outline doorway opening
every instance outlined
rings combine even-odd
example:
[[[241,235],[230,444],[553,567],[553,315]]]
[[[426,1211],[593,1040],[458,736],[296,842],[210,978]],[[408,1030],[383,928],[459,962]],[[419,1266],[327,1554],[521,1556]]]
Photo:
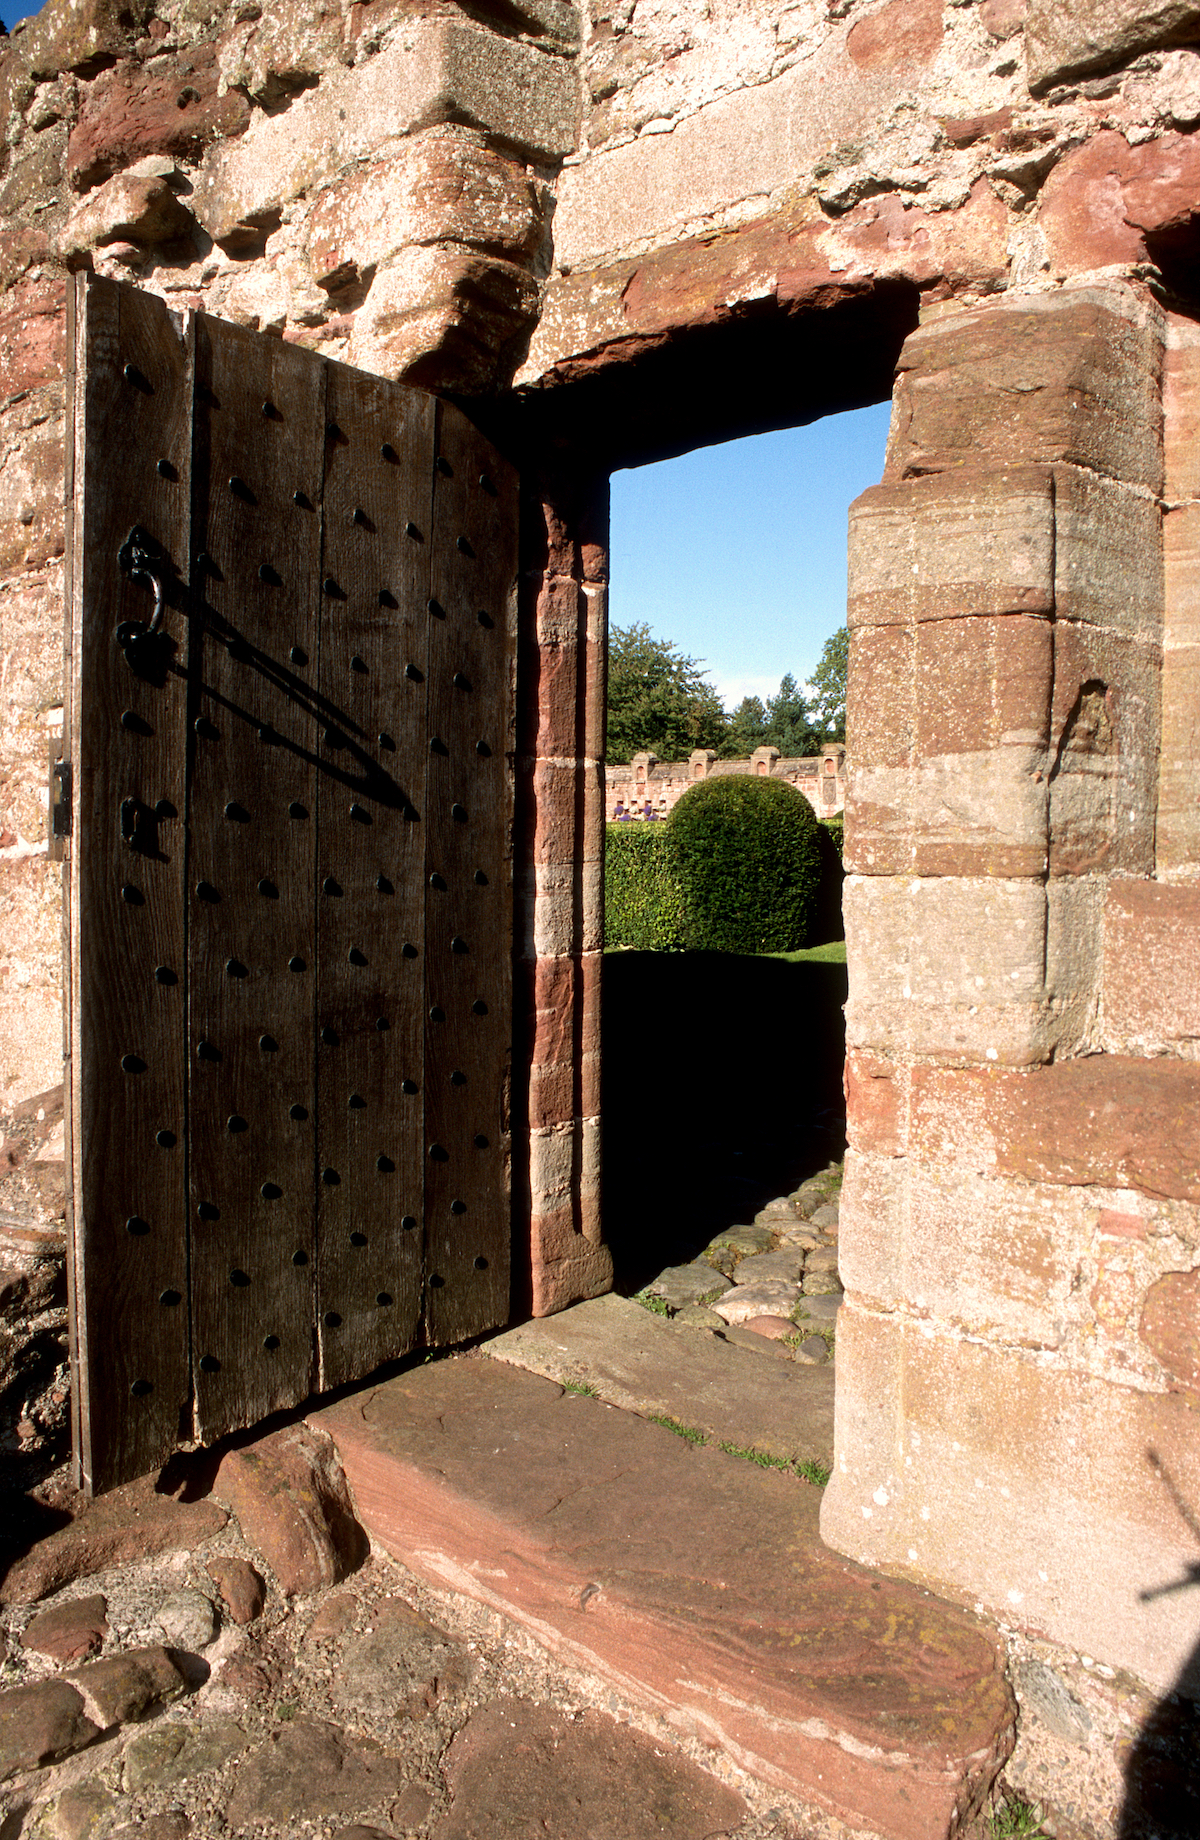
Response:
[[[612,475],[605,820],[610,850],[603,997],[604,1218],[618,1292],[634,1295],[668,1269],[693,1262],[725,1231],[752,1224],[757,1213],[842,1157],[846,1141],[842,1079],[846,969],[840,922],[840,822],[845,796],[846,520],[849,502],[882,474],[890,406],[883,402],[804,426],[694,450],[678,458]],[[781,781],[807,799],[824,831],[824,900],[792,950],[709,951],[684,949],[678,930],[629,931],[615,907],[613,872],[636,825],[668,827],[679,800],[698,782],[737,774]]]

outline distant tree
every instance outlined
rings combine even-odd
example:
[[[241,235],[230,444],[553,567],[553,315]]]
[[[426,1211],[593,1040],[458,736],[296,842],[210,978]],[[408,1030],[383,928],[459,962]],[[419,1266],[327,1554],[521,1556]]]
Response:
[[[778,748],[783,756],[802,756],[811,754],[821,745],[822,729],[814,721],[807,702],[792,674],[788,673],[782,678],[777,695],[769,699],[766,707],[767,725],[765,743]]]
[[[848,629],[843,625],[826,640],[821,656],[808,688],[812,695],[812,715],[825,739],[845,742],[848,653]]]
[[[764,743],[767,732],[767,714],[760,697],[745,697],[730,718],[720,752],[725,759],[741,759],[749,757],[755,749]]]
[[[720,749],[728,721],[714,685],[704,675],[701,662],[682,654],[673,642],[654,637],[647,623],[636,623],[627,628],[612,627],[609,635],[606,757],[615,764],[628,764],[636,752],[650,750],[664,760],[683,760],[696,748]]]

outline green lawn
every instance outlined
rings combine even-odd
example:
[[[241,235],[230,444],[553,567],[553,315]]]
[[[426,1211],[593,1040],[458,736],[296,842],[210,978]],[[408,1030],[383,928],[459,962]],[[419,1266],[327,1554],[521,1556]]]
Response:
[[[813,962],[846,965],[846,946],[844,941],[834,941],[816,947],[783,953],[764,953],[756,956],[777,958],[787,962]],[[620,954],[634,949],[625,946],[609,947],[605,946],[605,954]],[[683,956],[683,954],[670,954],[665,956]]]
[[[846,946],[843,940],[830,942],[823,945],[791,952],[765,955],[782,959],[788,962],[816,962],[846,965]]]

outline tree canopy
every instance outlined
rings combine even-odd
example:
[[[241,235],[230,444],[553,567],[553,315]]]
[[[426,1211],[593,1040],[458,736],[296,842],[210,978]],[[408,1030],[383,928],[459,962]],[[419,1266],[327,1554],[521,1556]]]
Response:
[[[813,694],[812,713],[824,737],[844,743],[845,737],[848,655],[848,628],[842,625],[827,639],[809,687]]]
[[[777,747],[783,756],[808,756],[819,750],[824,737],[822,729],[792,674],[788,673],[782,679],[776,696],[768,700],[766,708],[767,722],[766,745]]]
[[[844,740],[847,639],[845,627],[827,639],[813,681],[803,687],[787,672],[773,698],[746,697],[732,714],[727,714],[700,661],[683,654],[674,642],[657,638],[645,622],[610,630],[608,668],[607,759],[614,764],[628,764],[636,752],[652,751],[662,760],[684,759],[696,748],[712,749],[725,759],[747,758],[760,746],[775,746],[784,757],[812,756],[826,739]]]
[[[685,758],[696,748],[719,748],[728,721],[714,685],[703,675],[702,662],[684,655],[672,641],[654,638],[647,623],[636,623],[626,628],[611,628],[608,661],[607,759],[616,764],[628,764],[635,752],[651,750],[664,760]]]

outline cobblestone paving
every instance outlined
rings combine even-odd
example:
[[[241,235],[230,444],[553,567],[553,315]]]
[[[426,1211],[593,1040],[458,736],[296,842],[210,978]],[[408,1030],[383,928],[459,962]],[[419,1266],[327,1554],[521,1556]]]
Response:
[[[684,1325],[763,1350],[771,1342],[802,1363],[821,1363],[834,1358],[837,1313],[843,1292],[838,1273],[837,1238],[842,1165],[834,1162],[791,1194],[769,1201],[748,1225],[736,1225],[718,1234],[697,1258],[684,1265],[668,1267],[644,1287],[638,1298],[645,1306]]]
[[[81,1577],[41,1604],[10,1603],[3,1612],[0,1736],[0,1831],[6,1840],[180,1840],[251,1836],[494,1840],[548,1834],[567,1840],[632,1840],[668,1831],[679,1840],[790,1840],[847,1833],[840,1825],[773,1802],[726,1763],[619,1700],[605,1685],[552,1664],[527,1638],[490,1612],[433,1594],[380,1551],[333,1590],[288,1600],[233,1520],[199,1547]],[[83,1697],[74,1710],[62,1700],[70,1682]]]
[[[167,1479],[183,1500],[138,1484],[145,1499],[97,1502],[78,1523],[19,1558],[0,1584],[0,1829],[1,1840],[222,1840],[231,1835],[358,1840],[519,1840],[548,1833],[562,1840],[633,1840],[668,1831],[678,1840],[841,1840],[850,1830],[755,1785],[729,1760],[615,1694],[607,1683],[552,1661],[513,1624],[456,1596],[434,1593],[379,1549],[360,1562],[362,1544],[329,1560],[350,1574],[330,1590],[289,1589],[264,1558],[271,1531],[201,1478]],[[772,1355],[802,1361],[828,1359],[834,1321],[805,1315],[835,1300],[837,1170],[833,1168],[744,1227],[720,1236],[694,1266],[665,1273],[648,1291],[652,1307]],[[61,1426],[21,1421],[16,1443],[45,1464],[61,1447]],[[60,1465],[34,1491],[48,1508],[78,1512]],[[742,1302],[769,1298],[780,1313],[744,1328]],[[334,1545],[350,1536],[335,1525],[319,1532]]]
[[[38,1546],[0,1582],[0,1810],[1,1840],[222,1840],[235,1834],[353,1840],[516,1840],[549,1833],[561,1840],[632,1840],[669,1831],[678,1840],[841,1840],[850,1830],[761,1789],[730,1763],[614,1694],[607,1684],[553,1662],[520,1630],[461,1598],[436,1594],[378,1549],[332,1590],[288,1593],[265,1560],[253,1526],[209,1499],[186,1504],[147,1491],[147,1500],[109,1518],[89,1509],[94,1534],[66,1556]],[[838,1297],[836,1250],[839,1167],[835,1166],[716,1239],[693,1264],[664,1271],[641,1296],[652,1310],[777,1358],[816,1363],[832,1357]],[[35,1493],[50,1510],[71,1504],[62,1465],[61,1295],[37,1291],[38,1245],[21,1240],[8,1303],[45,1316],[48,1355],[37,1364],[38,1401],[14,1413],[9,1460],[39,1479]],[[52,1112],[30,1121],[22,1161],[57,1122]],[[23,1194],[20,1226],[45,1230]],[[13,1366],[33,1370],[24,1340]]]

